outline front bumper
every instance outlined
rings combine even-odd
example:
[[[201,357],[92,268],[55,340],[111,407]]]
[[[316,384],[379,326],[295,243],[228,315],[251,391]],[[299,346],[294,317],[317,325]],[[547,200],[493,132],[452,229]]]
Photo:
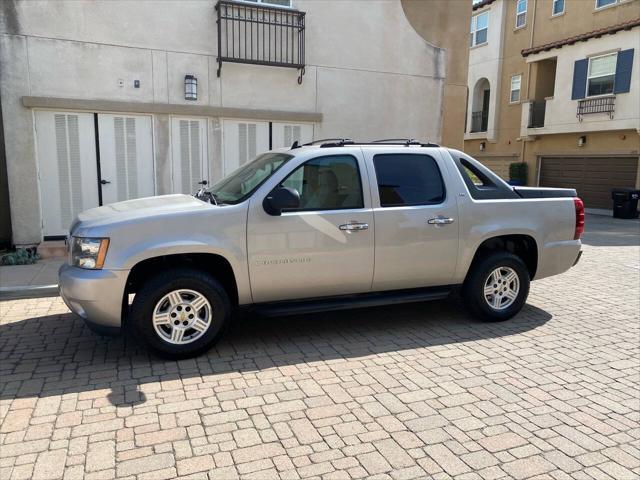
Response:
[[[122,308],[126,282],[129,274],[129,270],[88,270],[66,264],[59,268],[59,287],[60,295],[70,309],[87,321],[97,325],[106,327],[119,328],[122,322]]]

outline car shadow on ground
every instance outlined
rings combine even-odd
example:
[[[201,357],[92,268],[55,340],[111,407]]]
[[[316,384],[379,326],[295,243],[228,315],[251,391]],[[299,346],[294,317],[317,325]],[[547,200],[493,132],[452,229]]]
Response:
[[[217,376],[253,372],[259,375],[267,369],[336,360],[355,359],[366,356],[396,352],[401,355],[407,350],[459,344],[463,342],[506,337],[535,329],[551,319],[551,314],[529,304],[513,319],[499,323],[485,323],[476,321],[453,300],[273,318],[249,316],[235,322],[220,343],[206,354],[194,359],[175,361],[164,360],[153,356],[125,335],[113,338],[99,336],[88,330],[81,320],[73,314],[53,315],[22,320],[0,326],[0,399],[38,397],[110,389],[107,398],[112,405],[119,406],[145,403],[144,384],[205,376],[205,381],[215,381]]]

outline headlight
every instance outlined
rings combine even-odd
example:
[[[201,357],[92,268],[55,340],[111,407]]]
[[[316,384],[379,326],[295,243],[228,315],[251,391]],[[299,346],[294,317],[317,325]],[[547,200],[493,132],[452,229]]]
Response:
[[[101,269],[104,263],[109,243],[109,238],[89,238],[73,237],[72,241],[71,250],[72,265],[87,269]]]

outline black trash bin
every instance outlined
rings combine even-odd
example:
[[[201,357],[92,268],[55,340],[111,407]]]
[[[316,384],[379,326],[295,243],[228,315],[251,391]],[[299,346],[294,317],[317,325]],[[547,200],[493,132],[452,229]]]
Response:
[[[612,188],[613,210],[613,217],[617,218],[632,219],[638,217],[638,200],[640,197],[640,190],[632,188]]]

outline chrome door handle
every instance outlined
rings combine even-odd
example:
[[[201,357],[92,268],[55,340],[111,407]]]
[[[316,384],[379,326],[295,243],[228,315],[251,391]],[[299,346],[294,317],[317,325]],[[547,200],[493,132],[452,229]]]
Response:
[[[449,217],[445,217],[440,215],[439,216],[432,218],[428,219],[427,223],[429,224],[436,225],[445,225],[454,223],[454,219]]]
[[[365,230],[369,228],[369,224],[365,223],[354,222],[353,221],[346,224],[339,225],[340,230],[352,232],[353,231],[358,231]]]

